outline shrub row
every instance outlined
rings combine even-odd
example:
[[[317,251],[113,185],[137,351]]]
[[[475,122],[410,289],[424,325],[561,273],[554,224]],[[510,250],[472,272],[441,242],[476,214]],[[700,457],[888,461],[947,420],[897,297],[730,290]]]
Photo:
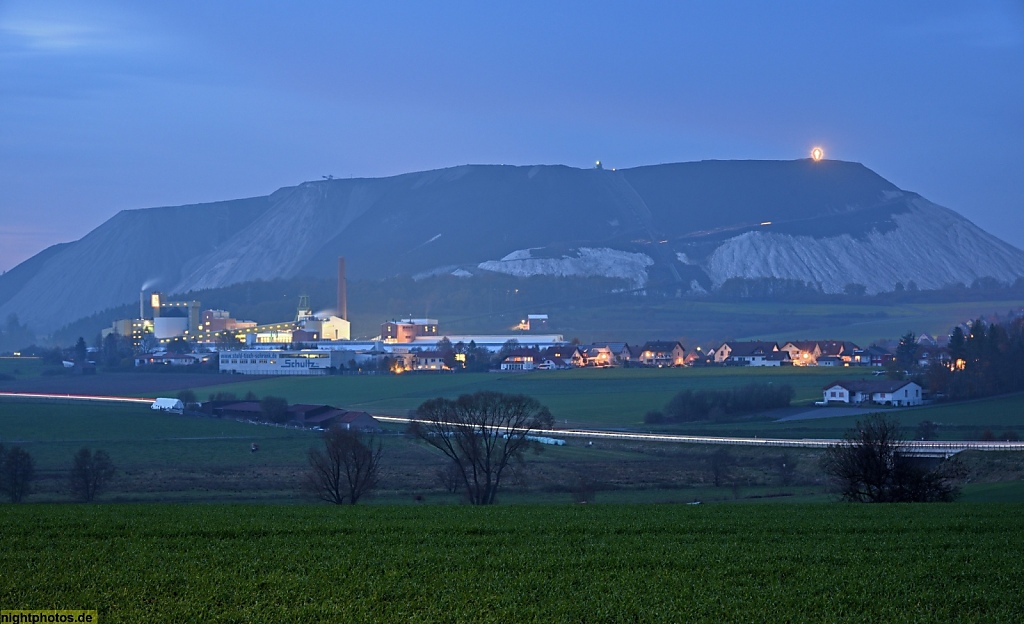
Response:
[[[750,414],[758,411],[788,407],[794,395],[794,389],[788,384],[781,385],[752,383],[742,387],[726,390],[684,390],[675,395],[668,403],[663,412],[649,412],[645,417],[645,423],[654,424],[726,419]]]

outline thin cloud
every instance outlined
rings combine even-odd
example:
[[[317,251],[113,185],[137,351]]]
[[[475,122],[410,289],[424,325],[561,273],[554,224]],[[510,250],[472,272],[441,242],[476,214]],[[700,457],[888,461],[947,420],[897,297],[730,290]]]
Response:
[[[10,21],[0,24],[0,33],[24,51],[79,51],[84,48],[108,47],[112,40],[109,34],[90,26],[68,22],[38,21]]]
[[[951,40],[967,46],[992,49],[1024,47],[1024,13],[1006,6],[1006,11],[992,8],[962,11],[929,17],[916,24],[907,27],[906,34],[915,37],[932,40]]]

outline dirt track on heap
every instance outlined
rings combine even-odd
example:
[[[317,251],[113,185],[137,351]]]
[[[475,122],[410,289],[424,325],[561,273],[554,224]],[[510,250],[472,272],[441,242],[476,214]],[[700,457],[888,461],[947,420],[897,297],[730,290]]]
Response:
[[[0,380],[0,391],[59,394],[152,396],[174,394],[185,389],[227,384],[264,378],[260,376],[240,376],[215,374],[159,373],[113,373],[93,375],[63,375],[10,380]]]

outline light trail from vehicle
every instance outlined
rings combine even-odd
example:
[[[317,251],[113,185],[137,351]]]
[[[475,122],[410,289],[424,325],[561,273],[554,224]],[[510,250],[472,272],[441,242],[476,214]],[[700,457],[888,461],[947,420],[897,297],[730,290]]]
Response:
[[[823,449],[843,442],[838,439],[800,439],[780,438],[701,436],[573,429],[532,429],[528,434],[544,436],[652,442],[715,445],[729,445]],[[911,454],[926,456],[948,456],[964,450],[1001,451],[1024,451],[1024,442],[976,441],[924,441],[908,440],[903,444]],[[428,424],[426,420],[384,416],[373,416],[378,420],[397,423],[411,423],[416,422]],[[458,423],[444,423],[454,425]]]
[[[156,400],[152,398],[124,397],[116,396],[94,395],[52,394],[31,393],[0,392],[0,397],[38,399],[51,399],[85,401],[134,403],[143,404],[151,404]]]

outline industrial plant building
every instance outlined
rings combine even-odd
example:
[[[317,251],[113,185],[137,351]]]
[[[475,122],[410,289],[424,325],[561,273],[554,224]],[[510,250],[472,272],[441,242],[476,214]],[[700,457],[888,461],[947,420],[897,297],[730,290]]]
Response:
[[[332,369],[337,370],[344,367],[347,358],[354,355],[352,351],[302,350],[261,349],[255,350],[223,351],[219,356],[219,372],[258,375],[328,375]]]
[[[438,320],[425,318],[423,319],[405,319],[389,321],[381,325],[380,339],[387,344],[409,343],[420,337],[438,337]]]
[[[210,350],[219,352],[219,370],[224,373],[260,375],[325,375],[337,371],[363,367],[374,368],[387,367],[397,372],[419,370],[449,370],[436,348],[443,339],[454,345],[461,343],[497,353],[511,340],[518,340],[525,346],[541,349],[565,344],[563,336],[554,334],[444,335],[436,318],[408,318],[382,323],[380,338],[370,341],[351,341],[351,324],[347,319],[346,267],[344,258],[338,258],[337,314],[314,314],[308,295],[301,295],[294,320],[265,324],[233,319],[228,311],[211,309],[200,312],[200,301],[168,301],[161,292],[140,293],[139,318],[115,321],[105,334],[113,332],[131,337],[134,344],[141,346],[147,336],[164,345],[184,341],[194,344],[207,344]],[[186,356],[168,357],[160,348],[144,357],[137,358],[137,365],[189,363]],[[525,327],[546,327],[547,315],[529,315],[523,322]]]

